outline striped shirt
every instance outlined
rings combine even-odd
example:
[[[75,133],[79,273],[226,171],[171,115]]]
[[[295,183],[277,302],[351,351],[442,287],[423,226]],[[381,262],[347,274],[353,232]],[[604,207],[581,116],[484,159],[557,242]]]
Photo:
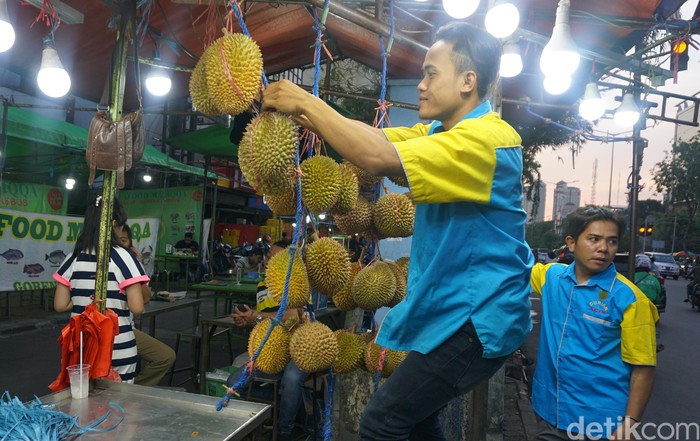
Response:
[[[118,317],[119,333],[115,338],[112,356],[112,367],[120,374],[122,381],[133,383],[136,373],[137,352],[136,343],[133,331],[131,314],[128,308],[127,299],[124,289],[136,283],[147,283],[149,279],[140,263],[129,251],[121,247],[113,247],[110,253],[109,272],[106,303],[107,308],[113,310]],[[67,257],[53,276],[56,281],[70,288],[70,293],[73,304],[72,315],[78,315],[82,313],[85,307],[93,301],[91,297],[95,290],[96,255],[92,253],[81,253],[76,256],[71,255]]]

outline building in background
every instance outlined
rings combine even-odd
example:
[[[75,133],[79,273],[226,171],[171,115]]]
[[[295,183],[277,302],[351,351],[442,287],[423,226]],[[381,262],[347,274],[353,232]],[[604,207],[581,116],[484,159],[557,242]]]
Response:
[[[544,220],[546,193],[546,185],[544,181],[540,181],[538,186],[533,191],[531,197],[533,199],[528,199],[527,195],[529,191],[529,186],[524,188],[523,201],[523,207],[527,214],[527,222],[543,222]]]
[[[555,232],[561,233],[562,222],[568,215],[572,213],[580,206],[581,192],[579,188],[573,187],[569,187],[565,181],[559,181],[556,185],[554,193],[553,204],[552,219],[554,223]]]

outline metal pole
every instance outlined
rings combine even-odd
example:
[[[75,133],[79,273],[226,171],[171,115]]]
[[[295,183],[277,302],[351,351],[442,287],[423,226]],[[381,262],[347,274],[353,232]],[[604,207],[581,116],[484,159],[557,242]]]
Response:
[[[677,214],[674,213],[674,217],[673,230],[672,237],[671,254],[673,254],[674,253],[675,245],[676,224],[677,220]]]
[[[113,206],[116,190],[116,173],[112,171],[105,171],[102,192],[99,241],[97,253],[95,292],[95,300],[102,300],[106,298],[108,282],[110,253],[112,233],[112,218]],[[112,66],[110,118],[113,122],[120,119],[122,110],[126,78],[126,57],[128,49],[132,15],[135,11],[135,4],[131,2],[121,8],[119,16],[119,29],[116,42],[115,55]],[[98,305],[100,312],[105,313],[105,301],[100,301]]]
[[[643,150],[647,141],[641,138],[641,130],[645,123],[645,117],[644,112],[641,112],[640,119],[635,125],[633,129],[633,152],[632,175],[632,180],[630,192],[630,235],[629,246],[628,269],[628,278],[634,281],[634,263],[637,246],[637,239],[636,235],[637,229],[637,209],[640,180],[639,173],[643,157]],[[640,90],[636,89],[634,93],[636,103],[638,103],[641,95]],[[641,77],[638,73],[634,75],[635,80],[639,81]]]
[[[647,228],[647,220],[645,216],[644,225],[644,227],[643,242],[642,250],[643,254],[646,250],[646,246]]]

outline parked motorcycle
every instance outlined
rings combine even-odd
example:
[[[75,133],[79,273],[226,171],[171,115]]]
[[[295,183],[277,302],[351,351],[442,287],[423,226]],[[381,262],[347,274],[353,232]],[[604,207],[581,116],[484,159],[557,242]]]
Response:
[[[687,289],[687,298],[683,301],[690,303],[693,310],[697,307],[698,311],[700,311],[700,281],[696,281],[694,276],[691,271],[689,275],[690,284],[688,282]]]

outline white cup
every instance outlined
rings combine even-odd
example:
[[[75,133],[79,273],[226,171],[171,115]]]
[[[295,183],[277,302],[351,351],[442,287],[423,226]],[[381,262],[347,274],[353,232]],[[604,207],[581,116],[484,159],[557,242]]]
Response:
[[[90,364],[78,364],[76,365],[72,365],[67,367],[70,382],[72,399],[78,399],[87,398],[89,390],[89,378]]]

